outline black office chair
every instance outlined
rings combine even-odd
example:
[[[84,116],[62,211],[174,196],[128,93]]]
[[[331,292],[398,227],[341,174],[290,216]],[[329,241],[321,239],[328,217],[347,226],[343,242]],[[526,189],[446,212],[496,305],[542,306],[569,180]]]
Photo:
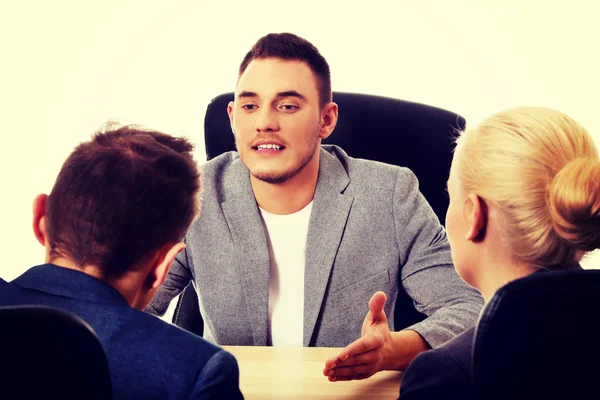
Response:
[[[480,399],[600,399],[600,317],[600,271],[573,270],[557,272],[540,272],[510,283],[499,290],[484,309],[476,329],[472,361],[474,387]]]
[[[55,308],[43,306],[11,306],[0,308],[0,362],[2,372],[0,374],[0,398],[13,399],[82,399],[105,400],[112,398],[112,388],[107,360],[103,349],[95,333],[89,325],[71,313]]]
[[[419,180],[421,191],[443,224],[449,202],[445,189],[451,163],[455,132],[464,129],[465,121],[462,117],[452,112],[429,106],[380,96],[335,92],[332,99],[339,105],[339,120],[333,133],[321,143],[326,144],[336,144],[345,150],[352,157],[374,160],[410,168]],[[235,98],[232,92],[217,96],[209,105],[205,117],[205,146],[208,160],[228,151],[235,150],[235,144],[226,110],[227,104]],[[202,334],[203,324],[200,315],[197,296],[191,283],[180,296],[173,319],[174,323],[196,334]],[[399,330],[421,320],[426,316],[416,311],[409,296],[401,291],[398,296],[395,311],[395,329]],[[199,316],[190,320],[191,315]],[[187,318],[178,318],[183,314]]]

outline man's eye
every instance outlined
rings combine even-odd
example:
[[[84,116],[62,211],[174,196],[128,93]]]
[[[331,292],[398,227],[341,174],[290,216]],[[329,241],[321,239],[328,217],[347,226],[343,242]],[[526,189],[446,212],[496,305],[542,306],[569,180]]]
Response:
[[[293,105],[284,104],[279,107],[283,109],[286,111],[291,111],[296,109],[300,107]]]
[[[246,105],[242,105],[242,108],[249,111],[254,110],[258,107],[257,106],[253,104],[244,104]]]

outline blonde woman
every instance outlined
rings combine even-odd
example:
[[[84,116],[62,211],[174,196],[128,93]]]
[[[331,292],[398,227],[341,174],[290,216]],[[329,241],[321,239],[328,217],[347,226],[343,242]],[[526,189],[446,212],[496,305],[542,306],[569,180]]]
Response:
[[[478,126],[465,130],[458,139],[448,183],[450,202],[446,220],[446,226],[455,268],[462,279],[479,290],[487,302],[498,289],[509,282],[539,271],[550,271],[579,268],[579,261],[585,253],[600,248],[600,162],[597,150],[590,136],[583,127],[565,114],[547,108],[517,108],[498,113],[486,119]],[[405,374],[400,393],[402,399],[465,398],[472,397],[470,383],[473,328],[434,350],[423,353],[414,360]]]

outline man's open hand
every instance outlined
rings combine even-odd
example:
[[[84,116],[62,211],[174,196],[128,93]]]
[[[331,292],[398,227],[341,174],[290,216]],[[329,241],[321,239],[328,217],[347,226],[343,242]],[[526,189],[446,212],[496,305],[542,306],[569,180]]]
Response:
[[[361,334],[361,338],[355,341],[342,350],[337,356],[326,361],[323,373],[332,381],[364,379],[381,370],[388,369],[387,362],[394,352],[392,339],[384,309],[386,295],[382,292],[376,292],[369,301],[369,311],[363,323]]]

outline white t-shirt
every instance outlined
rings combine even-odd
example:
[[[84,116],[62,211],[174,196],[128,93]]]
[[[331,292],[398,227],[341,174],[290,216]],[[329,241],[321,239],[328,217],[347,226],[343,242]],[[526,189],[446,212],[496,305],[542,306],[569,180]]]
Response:
[[[285,215],[272,214],[260,209],[270,254],[270,268],[267,345],[280,346],[303,347],[304,281],[305,257],[308,228],[312,207],[312,202],[296,213]]]

